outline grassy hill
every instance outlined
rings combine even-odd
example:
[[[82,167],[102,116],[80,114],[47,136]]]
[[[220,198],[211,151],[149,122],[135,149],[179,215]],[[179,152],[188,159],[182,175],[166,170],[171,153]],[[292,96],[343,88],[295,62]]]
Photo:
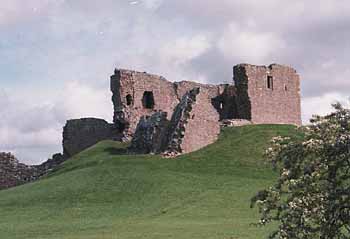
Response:
[[[270,228],[257,228],[251,224],[258,221],[257,211],[249,208],[250,199],[257,191],[272,183],[276,175],[262,159],[262,154],[271,137],[278,135],[295,136],[294,126],[278,125],[256,125],[224,129],[218,142],[200,151],[173,159],[163,159],[159,156],[143,155],[121,155],[126,145],[110,141],[102,142],[64,163],[60,169],[40,181],[0,192],[0,239],[138,239],[142,238],[159,239],[169,238],[184,239],[232,239],[245,238],[260,239],[267,235]]]

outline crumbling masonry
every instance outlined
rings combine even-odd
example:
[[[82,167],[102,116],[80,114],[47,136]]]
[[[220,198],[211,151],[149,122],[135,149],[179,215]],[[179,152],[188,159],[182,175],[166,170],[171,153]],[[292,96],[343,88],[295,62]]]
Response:
[[[219,121],[236,120],[240,122],[249,122],[255,124],[288,124],[301,125],[300,92],[300,82],[299,77],[295,70],[290,67],[274,64],[267,66],[257,66],[246,64],[241,64],[233,67],[233,74],[234,84],[211,85],[185,81],[172,83],[163,77],[129,70],[116,70],[111,79],[111,89],[113,93],[114,115],[114,125],[125,138],[134,138],[132,148],[139,152],[149,152],[158,153],[159,150],[174,155],[191,152],[216,141],[219,131]],[[139,140],[147,140],[140,136],[147,132],[150,137],[160,143],[153,147],[149,146],[145,149],[139,146],[144,144]],[[163,129],[154,129],[160,126],[154,120],[162,120]],[[164,112],[161,119],[152,114]],[[149,132],[158,132],[156,136]],[[140,119],[142,119],[139,126],[138,125]],[[159,140],[161,134],[163,138]]]
[[[167,157],[172,157],[197,150],[216,141],[222,126],[238,126],[248,124],[288,124],[301,125],[300,92],[300,83],[299,76],[293,68],[275,64],[268,66],[257,66],[246,64],[240,64],[233,67],[233,83],[229,84],[212,85],[186,81],[173,83],[160,76],[128,70],[116,70],[111,77],[111,90],[113,94],[114,116],[113,123],[109,123],[102,119],[86,118],[67,121],[63,131],[63,154],[56,154],[43,164],[36,166],[29,166],[19,163],[13,155],[0,152],[0,189],[11,187],[35,180],[48,172],[69,158],[102,140],[108,139],[122,141],[131,140],[130,153],[149,153],[162,154]]]

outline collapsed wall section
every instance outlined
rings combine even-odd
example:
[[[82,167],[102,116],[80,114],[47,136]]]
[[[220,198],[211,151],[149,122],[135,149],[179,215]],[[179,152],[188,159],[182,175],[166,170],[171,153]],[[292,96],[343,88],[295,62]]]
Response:
[[[109,124],[109,123],[102,119],[90,118],[83,118],[81,119],[68,120],[63,130],[63,153],[65,158],[69,158],[74,155],[95,144],[103,140],[113,139],[120,140],[120,136],[118,132],[115,128],[113,124]]]
[[[174,110],[186,93],[197,86],[206,91],[207,96],[212,100],[211,102],[219,113],[221,119],[236,116],[236,110],[234,102],[236,92],[233,85],[217,85],[203,84],[194,82],[186,81],[172,83],[168,81],[163,77],[142,72],[126,70],[115,70],[115,74],[111,76],[111,91],[114,93],[112,99],[114,107],[114,123],[119,130],[127,137],[131,138],[135,132],[137,124],[142,116],[150,116],[156,112],[161,111],[166,113],[170,118]]]
[[[10,153],[0,153],[0,190],[5,189],[23,184],[28,182],[33,181],[39,177],[37,176],[41,174],[39,172],[35,167],[24,165],[26,164],[19,163],[19,161]]]
[[[126,137],[130,136],[131,138],[135,130],[139,119],[143,116],[149,116],[158,111],[161,110],[171,115],[178,102],[178,97],[172,83],[168,81],[163,77],[146,73],[127,70],[116,70],[114,75],[111,78],[111,90],[113,93],[112,99],[114,107],[114,122],[121,132],[123,132]]]
[[[257,66],[246,64],[241,64],[234,67],[234,75],[235,85],[237,89],[237,94],[236,98],[238,118],[250,120],[255,124],[288,124],[301,125],[300,87],[300,80],[298,75],[294,69],[290,67],[274,64],[267,67],[265,66]]]
[[[210,91],[204,88],[195,88],[184,95],[181,101],[176,108],[172,116],[168,134],[168,146],[165,155],[171,157],[179,154],[192,152],[204,147],[216,141],[220,132],[219,118],[220,118],[219,114],[212,104],[211,99]]]
[[[167,157],[174,157],[181,154],[196,151],[216,141],[220,132],[220,122],[219,124],[220,115],[213,105],[210,91],[206,88],[197,88],[191,90],[184,95],[172,114],[171,121],[168,121],[165,112],[157,112],[150,116],[142,117],[139,122],[130,148],[131,151],[137,153],[161,153]]]
[[[165,150],[167,142],[167,138],[169,123],[167,119],[167,112],[157,112],[150,116],[142,116],[138,124],[130,147],[130,151],[137,153],[146,154],[153,153],[158,154]]]

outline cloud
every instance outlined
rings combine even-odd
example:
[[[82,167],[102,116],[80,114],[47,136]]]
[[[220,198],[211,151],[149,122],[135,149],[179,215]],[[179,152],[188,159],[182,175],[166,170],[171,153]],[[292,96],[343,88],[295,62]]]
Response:
[[[0,78],[1,86],[7,91],[0,91],[0,150],[10,149],[17,152],[21,159],[32,162],[44,159],[61,148],[61,131],[66,119],[88,116],[102,117],[111,120],[112,108],[109,89],[109,77],[115,67],[128,68],[160,74],[172,81],[187,80],[215,83],[232,83],[232,66],[239,63],[269,64],[275,62],[294,66],[302,78],[303,112],[304,123],[314,113],[327,113],[333,99],[340,100],[348,96],[350,69],[348,65],[350,52],[350,14],[350,4],[345,0],[298,0],[292,1],[282,0],[248,0],[244,1],[236,0],[178,0],[174,1],[148,0],[133,1],[129,0],[76,0],[72,1],[58,0],[2,0],[0,11],[0,27],[3,33],[0,42],[1,57],[0,62],[1,73]]]
[[[16,24],[17,23],[22,23],[28,20],[44,13],[50,7],[55,6],[65,1],[63,0],[57,0],[53,1],[49,0],[33,0],[29,1],[15,0],[1,0],[0,17],[0,26]]]
[[[25,102],[23,100],[23,94],[16,94],[16,92],[9,93],[4,91],[0,92],[0,113],[2,116],[0,119],[0,151],[10,151],[16,154],[21,161],[27,163],[39,163],[47,159],[52,154],[56,152],[62,152],[61,146],[62,136],[62,129],[67,119],[87,117],[96,117],[111,120],[113,111],[110,96],[107,92],[96,89],[82,83],[73,81],[66,84],[55,98],[50,98],[43,102],[39,97],[35,96],[40,94],[40,92],[31,91],[31,98]]]
[[[218,48],[223,54],[226,59],[230,60],[234,57],[240,59],[240,62],[248,62],[252,64],[265,64],[265,62],[272,62],[273,56],[276,52],[282,51],[285,46],[283,40],[277,35],[272,32],[259,32],[249,31],[242,29],[234,23],[230,23],[224,32],[218,43]]]
[[[108,89],[103,89],[94,88],[84,84],[83,82],[76,81],[72,81],[67,83],[64,87],[59,97],[53,104],[52,110],[57,120],[58,118],[61,123],[68,119],[74,118],[89,117],[93,117],[102,118],[107,120],[112,121],[113,113],[113,107],[111,99],[111,94]]]
[[[159,55],[162,59],[169,63],[171,62],[176,65],[182,65],[187,63],[191,60],[200,56],[207,51],[210,47],[210,43],[207,37],[203,35],[199,35],[189,38],[185,37],[181,37],[174,40],[164,45],[160,50]]]
[[[310,118],[314,115],[326,115],[333,111],[334,110],[331,104],[340,103],[346,107],[350,107],[349,100],[349,95],[346,95],[335,92],[330,92],[320,96],[318,96],[306,98],[302,101],[302,115],[303,123],[307,124],[308,123]]]

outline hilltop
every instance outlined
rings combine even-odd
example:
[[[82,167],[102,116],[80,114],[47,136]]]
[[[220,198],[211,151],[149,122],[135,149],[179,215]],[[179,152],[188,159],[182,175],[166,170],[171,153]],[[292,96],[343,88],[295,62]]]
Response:
[[[39,181],[0,192],[0,239],[86,239],[121,238],[125,239],[138,238],[174,238],[178,239],[187,238],[199,239],[262,238],[268,234],[269,228],[257,228],[251,225],[258,220],[257,211],[249,208],[250,199],[256,191],[268,186],[277,176],[261,158],[270,138],[276,135],[296,136],[295,127],[286,125],[251,125],[241,127],[227,128],[223,130],[217,142],[199,151],[181,156],[175,159],[166,159],[156,155],[123,155],[127,143],[104,141],[78,154],[58,167],[58,169]]]

